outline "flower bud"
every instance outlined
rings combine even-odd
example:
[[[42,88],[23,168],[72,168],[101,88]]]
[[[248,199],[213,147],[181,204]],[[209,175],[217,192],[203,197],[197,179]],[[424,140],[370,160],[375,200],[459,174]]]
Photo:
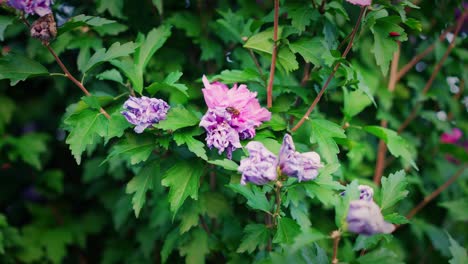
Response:
[[[39,39],[45,44],[49,43],[52,40],[56,37],[57,33],[56,23],[55,21],[52,12],[41,17],[35,21],[32,25],[30,30],[31,36],[31,37]]]

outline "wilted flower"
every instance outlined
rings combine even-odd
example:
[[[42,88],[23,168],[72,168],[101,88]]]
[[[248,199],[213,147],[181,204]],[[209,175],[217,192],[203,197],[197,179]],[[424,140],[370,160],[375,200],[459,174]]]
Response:
[[[297,178],[299,182],[304,181],[312,180],[316,178],[318,174],[318,169],[324,166],[320,162],[320,157],[317,153],[313,152],[302,153],[296,152],[292,138],[290,135],[286,134],[284,138],[280,151],[279,156],[277,157],[265,148],[262,143],[254,141],[248,143],[246,147],[250,153],[249,157],[242,159],[239,171],[243,173],[241,181],[242,185],[248,182],[261,185],[277,178],[277,169],[280,169],[281,174]]]
[[[31,36],[31,37],[40,39],[43,43],[47,43],[51,40],[55,38],[57,34],[57,30],[56,25],[54,18],[52,14],[48,14],[46,15],[41,17],[35,21],[32,25],[30,30]]]
[[[231,157],[232,151],[240,147],[239,140],[251,138],[255,137],[255,128],[261,125],[262,122],[267,121],[271,118],[271,113],[266,109],[261,107],[256,97],[257,93],[249,91],[245,85],[235,86],[230,89],[224,84],[216,82],[210,84],[207,78],[203,76],[204,89],[202,89],[205,101],[208,107],[208,111],[203,117],[199,125],[204,127],[207,132],[207,136],[206,140],[209,147],[216,147],[220,154],[226,150],[229,159]],[[222,144],[218,146],[212,143],[216,141],[230,144]],[[229,133],[219,133],[216,131],[229,131]],[[237,132],[237,137],[233,136],[233,131]]]
[[[123,106],[125,110],[121,112],[125,117],[127,121],[137,126],[133,130],[137,133],[142,133],[144,129],[165,119],[168,111],[170,107],[166,102],[160,99],[143,96],[141,98],[131,97],[125,102]]]
[[[461,139],[462,135],[463,135],[461,130],[458,128],[453,128],[451,132],[452,133],[443,133],[440,138],[440,140],[442,143],[449,144],[454,144]]]
[[[302,153],[296,152],[292,137],[288,134],[286,134],[283,139],[283,142],[280,150],[279,157],[279,165],[282,173],[289,176],[298,178],[298,182],[312,180],[316,178],[318,174],[318,168],[321,168],[320,157],[316,152],[310,152]]]
[[[390,223],[385,222],[380,209],[377,204],[373,201],[361,200],[355,200],[350,202],[348,214],[346,220],[348,224],[348,230],[351,232],[366,235],[372,235],[380,233],[390,233],[395,230],[395,226]]]
[[[262,143],[253,141],[247,144],[246,148],[249,152],[249,157],[242,159],[238,168],[238,171],[242,173],[241,184],[245,185],[248,181],[249,182],[259,185],[262,185],[274,180],[277,178],[277,160],[276,156],[264,147]]]
[[[8,0],[8,4],[14,8],[22,11],[26,13],[27,14],[36,14],[42,17],[43,16],[52,12],[51,9],[51,4],[54,2],[51,0]]]
[[[369,6],[371,4],[371,0],[345,0],[348,2],[355,5],[364,6]]]

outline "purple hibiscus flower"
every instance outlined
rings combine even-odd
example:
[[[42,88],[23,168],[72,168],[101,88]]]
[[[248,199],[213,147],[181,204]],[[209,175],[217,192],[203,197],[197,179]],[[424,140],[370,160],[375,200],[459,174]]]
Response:
[[[8,0],[8,4],[14,8],[22,11],[26,13],[27,14],[36,14],[42,17],[43,16],[48,14],[52,12],[51,10],[51,6],[53,2],[52,0]]]
[[[355,200],[350,202],[349,209],[346,220],[348,225],[348,230],[351,232],[366,235],[372,235],[382,233],[388,234],[395,230],[395,226],[390,223],[385,222],[380,209],[377,204],[373,201],[361,200]]]
[[[140,98],[134,97],[130,97],[124,104],[124,111],[121,112],[130,123],[136,125],[134,131],[137,133],[142,133],[146,128],[151,126],[166,118],[167,113],[170,107],[164,100],[143,96]]]

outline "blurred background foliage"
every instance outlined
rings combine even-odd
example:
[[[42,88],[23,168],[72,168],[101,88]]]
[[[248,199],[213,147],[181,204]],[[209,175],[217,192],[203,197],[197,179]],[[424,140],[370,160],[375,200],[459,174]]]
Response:
[[[288,256],[281,250],[267,255],[265,240],[271,230],[254,225],[264,223],[263,214],[247,209],[244,198],[225,186],[240,179],[237,173],[212,165],[205,167],[195,162],[196,156],[183,145],[172,141],[171,135],[154,133],[136,137],[130,129],[123,135],[124,142],[115,138],[98,139],[87,147],[79,166],[65,141],[71,125],[65,121],[81,105],[77,103],[83,95],[69,80],[57,74],[62,72],[48,51],[36,40],[29,37],[27,28],[5,7],[0,15],[1,61],[13,55],[20,64],[22,56],[41,63],[51,73],[15,83],[3,78],[0,84],[0,263],[124,263],[177,262],[241,263],[254,261],[281,262]],[[450,37],[437,41],[442,31],[456,23],[456,9],[462,9],[461,1],[383,1],[375,1],[357,36],[351,53],[343,63],[311,118],[324,118],[346,128],[346,138],[339,135],[324,136],[324,140],[334,137],[340,152],[331,154],[325,162],[339,161],[340,166],[333,172],[335,179],[343,183],[358,179],[361,183],[373,185],[378,138],[362,131],[362,126],[379,125],[381,119],[388,120],[388,127],[396,131],[418,102],[422,104],[420,113],[402,134],[408,151],[401,159],[388,156],[384,176],[404,168],[407,173],[409,195],[395,210],[403,216],[468,162],[465,145],[468,139],[467,40],[466,22],[456,40],[456,44],[427,94],[423,96],[421,91],[449,44]],[[128,43],[163,25],[171,32],[166,42],[147,63],[142,80],[145,94],[157,93],[173,106],[182,105],[197,118],[205,111],[201,90],[201,76],[205,74],[226,83],[245,83],[263,99],[271,60],[270,41],[260,33],[271,34],[273,23],[273,1],[243,0],[130,1],[126,0],[68,1],[56,0],[53,9],[59,27],[72,17],[82,14],[103,18],[86,22],[75,28],[59,28],[59,37],[51,44],[72,73],[83,72],[92,54],[117,42]],[[285,130],[301,117],[330,73],[333,65],[340,57],[339,44],[351,31],[360,9],[343,1],[328,1],[322,13],[312,1],[281,1],[279,53],[274,92],[273,119],[259,130],[256,138],[277,148]],[[366,241],[365,248],[379,248],[362,257],[358,241],[351,237],[343,237],[338,259],[351,263],[444,263],[465,251],[454,249],[447,232],[464,248],[467,243],[467,170],[461,177],[406,225],[395,232],[394,236],[379,236],[372,241]],[[125,60],[100,64],[83,76],[84,85],[116,116],[133,83],[125,80],[117,65]],[[322,199],[310,199],[304,190],[287,197],[294,205],[290,212],[299,223],[327,234],[334,229],[330,193],[316,194]],[[174,217],[171,211],[167,189],[159,183],[172,164],[178,164],[181,175],[205,168],[198,177],[202,177],[197,201],[188,198]],[[400,67],[434,42],[436,48],[398,82],[393,93],[387,91],[389,62],[395,49],[395,39],[387,37],[389,29],[400,34],[401,46]],[[329,239],[301,246],[301,262],[328,263],[332,248]],[[115,145],[147,140],[151,145],[145,164],[134,162],[132,154],[120,155]],[[329,148],[309,143],[310,134],[317,133],[310,122],[294,134],[299,150]],[[456,127],[465,132],[458,145],[441,144],[440,135]],[[132,176],[159,171],[143,191],[138,178]],[[254,242],[242,238],[245,226],[257,233]],[[446,77],[458,77],[457,90],[451,89]],[[203,142],[201,129],[191,129],[191,135]],[[170,74],[181,77],[170,84],[167,78]],[[314,241],[313,234],[303,233],[302,238]],[[261,73],[249,53],[258,58]],[[310,78],[300,84],[305,72],[310,72]],[[410,167],[411,160],[415,161],[419,170]],[[210,182],[210,174],[216,174],[216,182]],[[238,161],[242,153],[238,151],[233,158]],[[210,157],[216,156],[213,150],[207,152]]]

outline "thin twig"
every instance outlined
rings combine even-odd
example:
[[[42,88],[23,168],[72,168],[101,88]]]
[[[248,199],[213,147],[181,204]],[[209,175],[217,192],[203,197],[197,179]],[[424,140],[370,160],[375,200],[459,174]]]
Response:
[[[421,60],[431,52],[435,47],[437,42],[434,42],[422,52],[414,57],[398,71],[397,77],[397,81],[399,80],[405,75]],[[439,36],[438,41],[443,41],[448,33],[453,30],[453,27],[449,27]]]
[[[208,235],[211,235],[211,233],[203,217],[201,216],[203,215],[199,215],[199,218],[200,224],[204,230]]]
[[[273,215],[274,219],[274,225],[277,226],[278,222],[277,220],[280,214],[281,206],[281,189],[282,185],[281,181],[277,181],[276,184],[275,193],[275,197],[276,209]]]
[[[409,212],[406,216],[407,220],[412,218],[422,209],[431,201],[435,198],[443,191],[449,187],[452,184],[462,175],[464,171],[468,166],[468,164],[464,164],[457,172],[442,185],[434,191],[429,195],[424,198],[420,203]]]
[[[272,60],[270,68],[270,73],[268,85],[267,90],[267,107],[270,108],[272,107],[272,94],[274,78],[276,65],[277,53],[278,30],[279,10],[279,0],[275,0],[274,5],[274,21],[273,42]]]
[[[317,104],[320,100],[326,89],[330,83],[339,67],[341,63],[337,61],[337,63],[333,69],[332,73],[329,76],[324,85],[315,99],[307,111],[304,115],[299,121],[290,131],[294,132],[299,128],[301,127],[303,123],[307,120],[309,116],[312,112]],[[367,6],[363,7],[361,7],[361,11],[355,26],[354,26],[348,45],[343,53],[342,58],[345,59],[352,46],[354,38],[358,30],[358,29],[366,10],[367,10]]]
[[[261,77],[264,81],[265,82],[266,82],[265,75],[264,77],[263,71],[258,60],[255,55],[252,49],[248,49],[249,51],[249,53],[254,63],[255,64],[258,71],[261,76]]]
[[[448,57],[450,53],[455,46],[456,39],[464,22],[464,20],[468,13],[468,9],[467,8],[458,20],[456,27],[453,38],[449,46],[443,56],[434,68],[434,69],[430,77],[422,91],[422,95],[426,95],[435,79],[437,75],[441,69],[445,61]],[[422,104],[421,102],[418,102],[413,109],[411,113],[404,121],[400,127],[399,127],[397,132],[400,134],[411,122],[417,115],[419,108]]]
[[[340,231],[338,230],[336,230],[332,232],[331,237],[333,240],[333,249],[332,264],[338,264],[339,262],[338,257],[337,259],[338,252],[338,248],[341,235]]]
[[[325,6],[327,1],[326,0],[322,0],[322,2],[319,9],[320,14],[324,14],[325,12]]]
[[[380,185],[381,178],[385,169],[386,159],[387,146],[384,140],[380,139],[379,142],[377,155],[376,166],[373,180],[376,185]],[[401,45],[400,41],[396,41],[397,43],[397,50],[394,52],[393,57],[391,64],[390,77],[389,76],[388,90],[391,94],[394,91],[397,83],[396,77],[398,72],[398,66],[400,55]],[[388,124],[387,120],[383,119],[382,118],[381,123],[381,127],[387,128]]]

